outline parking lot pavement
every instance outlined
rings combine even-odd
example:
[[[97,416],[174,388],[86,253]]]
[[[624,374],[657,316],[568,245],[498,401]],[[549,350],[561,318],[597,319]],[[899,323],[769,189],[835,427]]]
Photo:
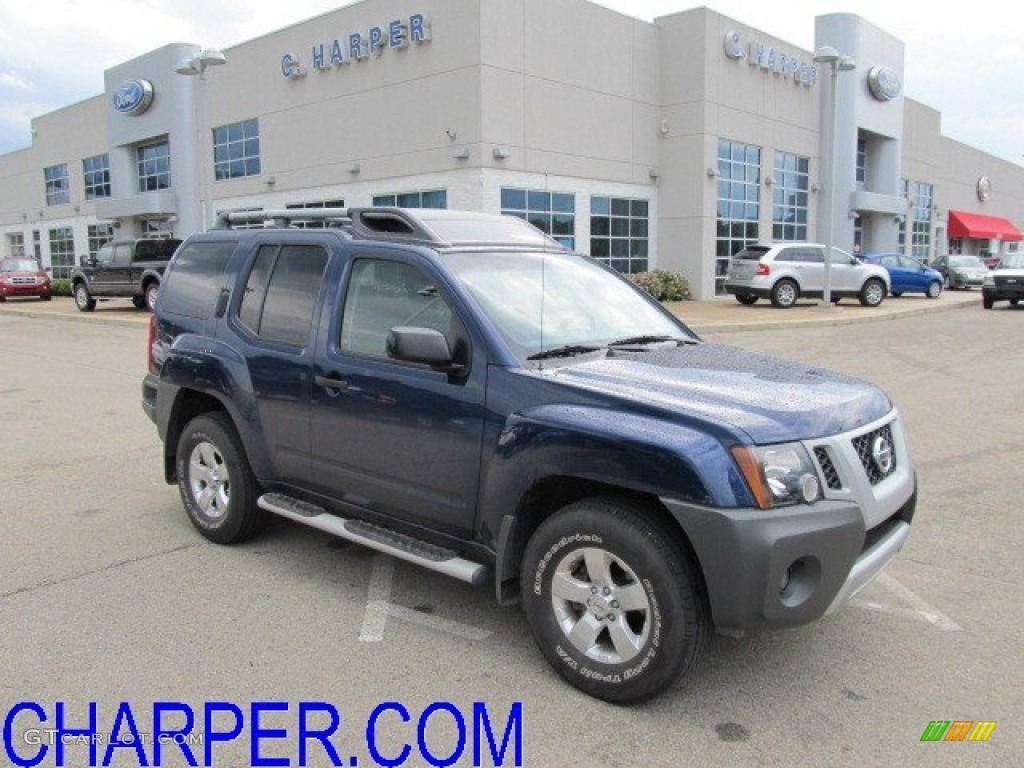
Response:
[[[413,714],[408,723],[389,710],[375,732],[382,753],[393,758],[406,744],[417,750],[417,718],[440,699],[471,713],[475,701],[487,704],[498,744],[512,704],[522,702],[522,764],[542,768],[581,764],[600,766],[999,766],[1019,764],[1024,750],[1024,708],[1021,701],[1024,577],[1018,488],[1024,442],[1013,425],[1023,371],[1024,307],[894,316],[883,343],[854,325],[822,330],[798,322],[789,333],[722,333],[728,343],[833,367],[881,384],[904,415],[920,481],[920,501],[910,541],[882,577],[836,615],[794,630],[716,637],[696,670],[653,703],[619,708],[589,698],[563,684],[535,649],[520,610],[497,608],[493,594],[282,521],[245,546],[219,548],[191,530],[174,486],[164,485],[159,440],[138,404],[147,312],[105,306],[81,315],[66,301],[66,323],[55,320],[60,307],[0,305],[0,656],[0,718],[17,702],[40,702],[53,723],[55,702],[66,702],[73,726],[82,727],[89,702],[97,702],[101,727],[110,730],[118,702],[130,702],[136,714],[151,712],[155,701],[190,702],[202,723],[202,702],[235,702],[248,714],[250,702],[283,702],[290,713],[268,713],[266,727],[287,727],[294,740],[299,702],[331,702],[343,718],[336,742],[347,765],[369,765],[365,735],[369,714],[383,702],[399,702]],[[956,720],[996,723],[987,743],[921,743],[930,723]],[[436,756],[451,755],[459,740],[444,712],[434,714],[426,734]],[[253,765],[247,738],[213,745],[215,766]],[[288,739],[268,738],[262,744],[264,758],[288,752]],[[65,766],[89,764],[81,744],[70,746]],[[113,765],[138,765],[134,751],[122,749]],[[723,303],[710,311],[746,315],[751,309]],[[36,745],[18,742],[19,755],[34,756]],[[474,765],[471,745],[454,764]],[[764,310],[759,314],[797,316],[803,310]],[[185,764],[169,748],[163,765]],[[119,318],[120,327],[95,325],[106,316]],[[18,314],[38,309],[51,315],[31,319]],[[46,339],[46,345],[24,345],[27,336]],[[977,393],[952,404],[949,393]],[[326,765],[321,749],[309,764]],[[414,755],[407,765],[428,764]]]
[[[973,305],[981,307],[981,291],[962,291],[945,291],[938,299],[928,299],[923,295],[905,295],[899,298],[889,297],[878,307],[864,307],[855,301],[847,300],[834,307],[825,308],[818,302],[802,302],[789,309],[777,309],[765,300],[751,306],[741,305],[730,296],[704,301],[669,302],[665,305],[699,334],[814,325],[839,325],[886,320],[914,313],[942,311]],[[0,311],[16,312],[22,315],[112,324],[136,325],[148,322],[149,312],[135,308],[127,298],[98,302],[96,310],[90,313],[78,312],[71,297],[55,297],[50,303],[33,300],[9,301],[0,305]]]

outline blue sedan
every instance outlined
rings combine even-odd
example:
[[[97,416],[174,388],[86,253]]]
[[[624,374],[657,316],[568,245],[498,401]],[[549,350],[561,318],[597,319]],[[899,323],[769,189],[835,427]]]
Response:
[[[916,260],[898,253],[873,253],[860,256],[863,261],[885,267],[890,274],[891,288],[890,293],[897,298],[903,293],[922,292],[929,298],[938,298],[943,289],[943,277],[940,272],[927,266]]]

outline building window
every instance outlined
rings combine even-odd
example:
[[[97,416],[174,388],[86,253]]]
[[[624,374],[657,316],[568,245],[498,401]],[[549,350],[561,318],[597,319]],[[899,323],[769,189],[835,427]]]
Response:
[[[855,179],[858,184],[864,185],[866,182],[866,165],[867,143],[866,135],[862,132],[858,132],[857,145],[856,166]]]
[[[345,201],[342,199],[289,204],[285,207],[290,210],[338,208],[345,208]],[[291,225],[298,228],[321,229],[326,227],[327,223],[323,220],[311,220],[295,219],[291,221]]]
[[[24,234],[20,232],[6,234],[6,255],[10,258],[23,258],[25,255]]]
[[[724,294],[724,285],[730,258],[748,244],[756,242],[759,237],[758,221],[759,217],[760,171],[761,147],[720,139],[718,147],[718,188],[716,222],[715,292],[719,295]]]
[[[776,151],[772,193],[773,199],[773,239],[783,241],[807,240],[809,158]]]
[[[511,188],[501,188],[501,208],[503,214],[512,215],[524,219],[563,245],[571,249],[575,249],[575,200],[573,194]]]
[[[257,118],[213,128],[214,167],[215,179],[221,180],[259,175],[261,171],[260,156],[259,128]]]
[[[140,192],[145,192],[171,188],[171,176],[169,142],[165,139],[157,142],[137,147],[136,152],[136,160]]]
[[[590,255],[608,264],[613,268],[624,273],[648,272],[648,240],[649,234],[648,201],[640,199],[628,199],[592,196],[591,201],[591,228]]]
[[[111,197],[111,191],[109,157],[107,153],[83,159],[83,169],[85,196],[86,200]]]
[[[65,163],[44,168],[45,189],[47,206],[51,206],[69,203],[70,199],[69,186],[68,167]]]
[[[73,229],[69,227],[60,227],[49,230],[50,261],[52,278],[69,278],[75,266],[75,259]]]
[[[441,189],[418,192],[412,192],[384,195],[374,195],[373,200],[373,206],[413,208],[447,209],[447,190]]]
[[[931,244],[931,213],[934,188],[931,184],[918,182],[912,211],[911,256],[921,262],[928,262]]]
[[[90,257],[95,257],[100,247],[108,242],[113,241],[113,229],[111,224],[107,223],[96,224],[88,225],[88,253]]]

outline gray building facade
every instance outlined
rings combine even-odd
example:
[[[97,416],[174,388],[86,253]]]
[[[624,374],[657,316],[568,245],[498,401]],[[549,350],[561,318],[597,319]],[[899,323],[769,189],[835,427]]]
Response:
[[[854,14],[831,14],[815,19],[815,50],[828,45],[855,60],[855,68],[837,73],[835,154],[830,153],[830,67],[800,48],[706,8],[682,11],[647,23],[580,0],[415,0],[365,0],[222,51],[225,61],[191,43],[171,44],[107,70],[102,94],[35,119],[31,147],[0,156],[0,253],[35,256],[58,277],[112,236],[186,236],[210,225],[217,209],[389,204],[459,208],[524,216],[568,245],[629,272],[661,268],[683,271],[698,299],[720,295],[728,257],[750,241],[819,239],[830,214],[835,245],[850,251],[900,250],[926,261],[944,252],[994,253],[1018,246],[1024,202],[1024,168],[942,136],[939,113],[903,94],[905,46],[886,32]],[[827,206],[829,157],[835,170],[834,205]]]

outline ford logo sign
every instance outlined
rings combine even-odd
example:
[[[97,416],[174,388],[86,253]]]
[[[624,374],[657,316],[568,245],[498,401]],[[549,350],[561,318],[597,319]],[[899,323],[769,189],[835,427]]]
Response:
[[[869,90],[876,99],[882,101],[888,101],[896,98],[901,93],[901,82],[899,76],[891,69],[881,66],[873,66],[868,73],[868,80]]]
[[[154,95],[154,89],[152,83],[147,80],[136,79],[126,81],[119,86],[113,94],[112,103],[115,110],[121,114],[134,116],[144,113],[151,105]]]

